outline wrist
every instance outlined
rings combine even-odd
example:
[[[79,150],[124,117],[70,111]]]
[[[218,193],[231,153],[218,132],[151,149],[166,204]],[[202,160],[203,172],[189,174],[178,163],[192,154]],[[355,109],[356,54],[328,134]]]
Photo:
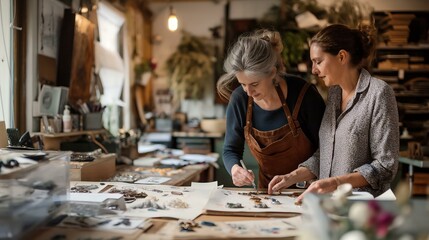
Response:
[[[334,177],[336,184],[337,188],[340,184],[341,186],[341,184],[340,180],[338,176],[336,176]]]
[[[232,176],[235,171],[236,171],[237,167],[239,167],[239,165],[238,164],[234,164],[231,168],[231,174]]]

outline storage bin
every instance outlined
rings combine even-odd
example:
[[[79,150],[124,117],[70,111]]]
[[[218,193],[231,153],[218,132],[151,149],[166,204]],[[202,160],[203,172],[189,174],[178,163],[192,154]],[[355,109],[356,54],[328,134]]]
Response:
[[[103,127],[102,122],[102,112],[92,112],[83,115],[83,123],[84,121],[83,128],[85,130],[95,130],[100,129]]]

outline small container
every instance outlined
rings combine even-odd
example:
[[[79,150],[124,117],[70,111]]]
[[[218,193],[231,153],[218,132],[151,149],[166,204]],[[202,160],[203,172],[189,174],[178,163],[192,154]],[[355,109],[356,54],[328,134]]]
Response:
[[[69,106],[67,105],[65,105],[65,107],[62,118],[63,122],[63,132],[71,132],[72,126],[71,118],[70,113]]]
[[[89,112],[91,113],[84,114],[83,117],[83,129],[86,130],[95,130],[102,129],[103,126],[102,121],[102,113],[104,112]]]

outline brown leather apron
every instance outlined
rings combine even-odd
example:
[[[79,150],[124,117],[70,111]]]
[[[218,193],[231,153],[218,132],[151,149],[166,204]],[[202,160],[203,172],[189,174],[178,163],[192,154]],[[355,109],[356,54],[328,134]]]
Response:
[[[275,87],[282,104],[283,109],[287,118],[288,123],[278,129],[267,131],[260,131],[252,127],[253,97],[248,97],[248,106],[246,118],[246,125],[244,130],[246,141],[251,152],[258,162],[259,168],[259,177],[258,188],[267,188],[270,181],[275,175],[281,175],[289,173],[297,168],[299,164],[305,161],[314,153],[316,149],[301,129],[300,124],[297,119],[300,107],[304,96],[310,84],[308,82],[302,89],[295,105],[292,116],[286,102],[282,91],[278,83]]]

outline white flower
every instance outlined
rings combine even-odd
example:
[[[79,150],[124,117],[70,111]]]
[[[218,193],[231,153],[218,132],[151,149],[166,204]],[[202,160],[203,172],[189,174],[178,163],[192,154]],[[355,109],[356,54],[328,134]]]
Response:
[[[352,222],[354,226],[355,227],[360,229],[364,228],[367,224],[372,213],[370,208],[369,208],[367,203],[363,202],[357,202],[352,205],[349,210],[349,218]]]
[[[358,230],[352,230],[354,231],[350,231],[341,236],[340,240],[367,240],[367,238],[365,234],[362,231]]]

